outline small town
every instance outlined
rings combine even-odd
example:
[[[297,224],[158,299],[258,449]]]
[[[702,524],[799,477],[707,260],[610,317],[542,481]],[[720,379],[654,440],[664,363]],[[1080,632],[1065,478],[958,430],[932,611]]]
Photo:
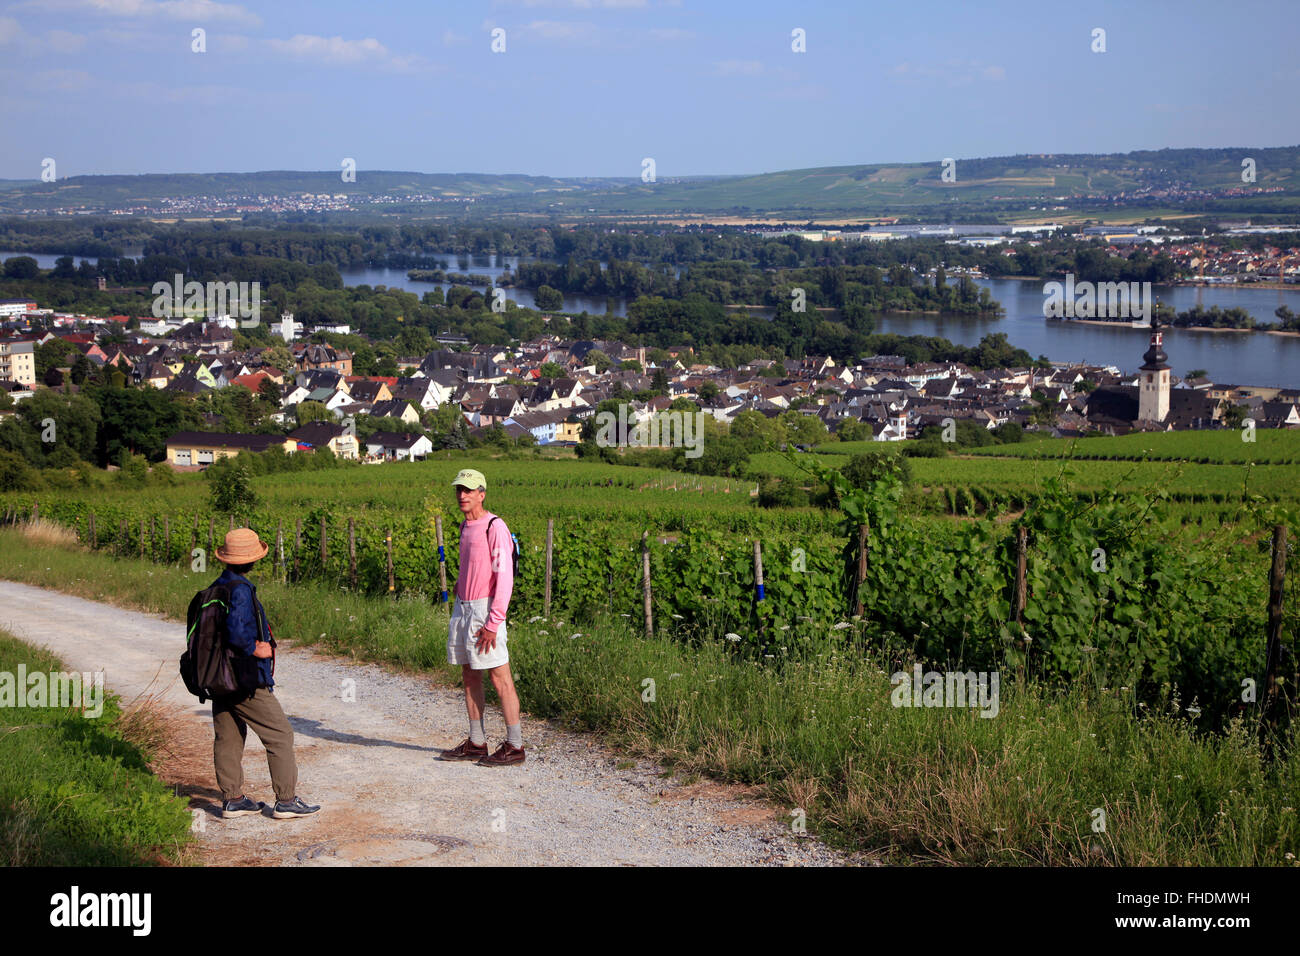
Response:
[[[725,425],[746,410],[771,418],[793,411],[817,419],[827,435],[888,442],[917,437],[927,427],[966,419],[989,431],[1010,423],[1055,437],[1237,427],[1249,419],[1256,428],[1300,428],[1300,390],[1173,377],[1162,351],[1147,352],[1137,371],[1074,364],[977,370],[956,362],[909,364],[900,356],[876,355],[849,360],[827,356],[752,361],[732,370],[698,364],[688,348],[649,349],[617,342],[563,341],[550,335],[523,343],[515,350],[469,345],[398,358],[398,376],[353,375],[351,352],[319,342],[297,340],[297,332],[348,334],[347,325],[305,330],[286,313],[270,330],[287,338],[278,358],[268,348],[234,351],[236,320],[137,322],[156,334],[124,329],[128,317],[89,318],[27,312],[9,317],[0,346],[0,384],[15,403],[44,387],[72,393],[90,370],[122,371],[131,384],[189,396],[233,386],[276,403],[266,420],[284,428],[283,435],[229,433],[214,416],[204,431],[184,431],[168,438],[166,462],[178,469],[200,469],[220,457],[281,444],[288,453],[327,448],[340,457],[374,462],[423,459],[438,447],[426,427],[438,409],[456,408],[468,439],[480,443],[501,432],[511,444],[575,446],[584,423],[607,399],[627,402],[630,422],[645,421],[683,399]],[[66,342],[69,365],[51,366],[37,382],[35,352],[53,342]],[[357,428],[368,418],[401,430]],[[33,330],[29,324],[44,320],[54,328]],[[665,353],[658,364],[647,357],[653,350]]]

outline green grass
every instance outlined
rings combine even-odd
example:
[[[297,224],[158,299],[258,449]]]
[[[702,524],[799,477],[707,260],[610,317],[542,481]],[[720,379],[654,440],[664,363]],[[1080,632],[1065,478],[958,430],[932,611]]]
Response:
[[[1160,433],[1141,433],[1115,437],[1100,436],[1081,439],[1055,439],[967,449],[965,453],[993,457],[1040,458],[1102,458],[1114,460],[1184,460],[1196,463],[1243,463],[1300,465],[1300,431],[1277,429],[1258,429],[1253,442],[1243,441],[1243,432],[1235,430],[1187,431]]]
[[[1119,488],[1140,492],[1162,487],[1178,501],[1238,501],[1244,489],[1275,501],[1300,500],[1300,465],[1284,464],[1252,465],[1230,459],[1228,446],[1213,450],[1224,463],[1200,463],[1177,459],[1170,450],[1168,459],[1143,461],[1139,445],[1123,446],[1132,459],[1117,455],[1100,460],[1075,458],[1064,464],[1071,487],[1080,492],[1101,492]],[[909,458],[914,487],[932,489],[972,487],[1030,496],[1040,488],[1045,479],[1062,474],[1062,454],[1068,453],[1070,443],[1057,440],[957,450],[945,458]],[[750,471],[806,480],[808,475],[779,452],[755,454],[750,459]],[[849,455],[820,451],[799,457],[838,469],[848,463]],[[1075,455],[1090,454],[1104,442],[1128,441],[1124,439],[1093,439],[1077,443]],[[1271,443],[1264,446],[1265,453],[1280,457],[1286,447]],[[1040,447],[1049,453],[1033,454]]]
[[[1175,700],[1159,715],[1137,711],[1126,688],[1103,688],[1085,679],[1058,693],[1004,674],[999,714],[988,720],[969,710],[891,707],[889,675],[875,666],[870,653],[829,636],[803,658],[779,653],[770,661],[741,660],[718,634],[691,643],[666,634],[647,641],[616,614],[582,627],[555,620],[511,620],[513,663],[525,712],[601,732],[627,755],[657,758],[686,779],[695,773],[756,786],[782,810],[805,809],[810,829],[844,846],[877,852],[889,860],[971,864],[1288,865],[1287,854],[1300,854],[1300,768],[1294,760],[1265,765],[1249,727],[1239,722],[1224,736],[1204,735]],[[416,600],[367,599],[315,585],[283,586],[253,574],[279,637],[456,680],[444,657],[445,611]],[[184,571],[26,542],[9,530],[0,534],[0,575],[176,617],[207,578]],[[643,700],[646,677],[655,680],[654,702]],[[1094,832],[1097,808],[1105,811],[1105,832]]]
[[[185,799],[178,798],[148,771],[147,755],[128,738],[119,701],[109,695],[98,718],[68,707],[0,707],[0,864],[10,866],[121,866],[184,862],[192,818]],[[68,670],[59,659],[0,630],[0,671],[15,674],[21,663],[28,673]]]

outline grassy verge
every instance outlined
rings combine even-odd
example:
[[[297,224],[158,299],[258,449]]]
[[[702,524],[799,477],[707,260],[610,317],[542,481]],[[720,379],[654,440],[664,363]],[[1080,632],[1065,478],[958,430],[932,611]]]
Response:
[[[1205,736],[1176,700],[1161,714],[1137,713],[1125,688],[1102,688],[1085,681],[1061,691],[1004,680],[996,718],[966,709],[892,707],[889,676],[863,655],[827,646],[820,655],[756,662],[737,659],[724,639],[689,645],[666,637],[647,641],[617,615],[585,626],[543,620],[511,622],[512,659],[525,711],[602,732],[627,753],[655,757],[678,771],[760,786],[776,805],[806,811],[809,829],[845,846],[880,851],[891,859],[970,864],[1124,865],[1293,865],[1300,854],[1300,765],[1294,760],[1264,765],[1249,727],[1237,723],[1226,736]],[[287,588],[253,573],[277,635],[335,652],[456,678],[444,661],[446,613],[421,600],[368,599],[310,584]],[[180,618],[191,595],[216,576],[97,555],[0,532],[0,576]]]
[[[92,718],[93,708],[0,706],[0,866],[108,866],[180,863],[186,861],[191,819],[186,800],[178,798],[148,771],[150,722],[136,713],[124,713],[117,699],[106,694],[101,715]],[[59,659],[0,630],[0,673],[15,675],[22,664],[27,674],[67,671]]]

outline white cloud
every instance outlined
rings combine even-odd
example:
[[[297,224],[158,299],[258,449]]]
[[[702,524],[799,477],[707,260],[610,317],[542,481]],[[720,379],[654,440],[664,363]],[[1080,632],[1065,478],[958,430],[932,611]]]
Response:
[[[428,65],[424,58],[411,54],[395,54],[376,39],[346,40],[340,36],[328,37],[314,35],[298,34],[287,40],[269,39],[267,43],[273,51],[289,57],[331,65],[372,66],[395,72],[413,72]]]
[[[34,89],[44,92],[52,92],[56,91],[75,92],[84,90],[92,86],[96,81],[89,72],[78,70],[65,70],[60,69],[35,72],[28,75],[26,85]]]
[[[658,40],[671,41],[688,40],[695,39],[696,35],[693,31],[677,28],[653,28],[648,31],[650,36],[654,39]]]
[[[529,8],[538,7],[561,7],[575,9],[642,9],[649,6],[648,0],[520,0],[519,5]]]
[[[600,32],[596,25],[588,22],[573,21],[535,20],[512,31],[507,28],[508,37],[514,32],[521,33],[527,39],[545,42],[591,44],[599,41]]]
[[[217,34],[209,37],[209,45],[212,49],[224,52],[243,52],[250,48],[251,42],[249,37],[239,34]]]
[[[18,21],[10,17],[0,17],[0,45],[18,41],[24,37],[24,32]]]
[[[222,3],[215,0],[28,0],[15,5],[14,9],[34,9],[43,12],[63,11],[96,13],[109,16],[136,18],[158,18],[202,23],[229,22],[258,25],[262,22],[260,17],[238,4]]]
[[[757,76],[763,74],[763,65],[761,61],[755,60],[727,60],[714,62],[714,75],[721,76]]]
[[[1005,79],[1006,74],[1005,67],[998,65],[987,65],[980,62],[956,59],[943,62],[924,62],[920,63],[904,62],[896,65],[889,72],[890,76],[905,81],[937,80],[951,87],[968,86],[975,82],[984,80],[997,81]]]
[[[22,44],[21,52],[28,54],[67,54],[79,52],[86,44],[87,40],[86,36],[62,30],[49,30],[42,36],[27,33],[14,18],[0,17],[0,46]]]
[[[72,53],[80,51],[86,44],[86,36],[60,30],[50,30],[45,37],[45,44],[55,53]]]
[[[470,42],[468,37],[459,34],[449,29],[443,32],[442,40],[443,46],[454,46],[465,45]]]

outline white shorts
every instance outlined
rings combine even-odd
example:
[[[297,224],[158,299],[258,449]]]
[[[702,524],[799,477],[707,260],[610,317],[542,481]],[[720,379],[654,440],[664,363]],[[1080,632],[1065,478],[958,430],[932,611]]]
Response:
[[[508,662],[506,626],[504,620],[497,630],[495,647],[486,653],[478,653],[474,634],[487,622],[491,603],[490,596],[475,600],[463,600],[456,597],[450,620],[447,653],[448,663],[454,665],[469,665],[472,670],[483,670],[498,667]]]

